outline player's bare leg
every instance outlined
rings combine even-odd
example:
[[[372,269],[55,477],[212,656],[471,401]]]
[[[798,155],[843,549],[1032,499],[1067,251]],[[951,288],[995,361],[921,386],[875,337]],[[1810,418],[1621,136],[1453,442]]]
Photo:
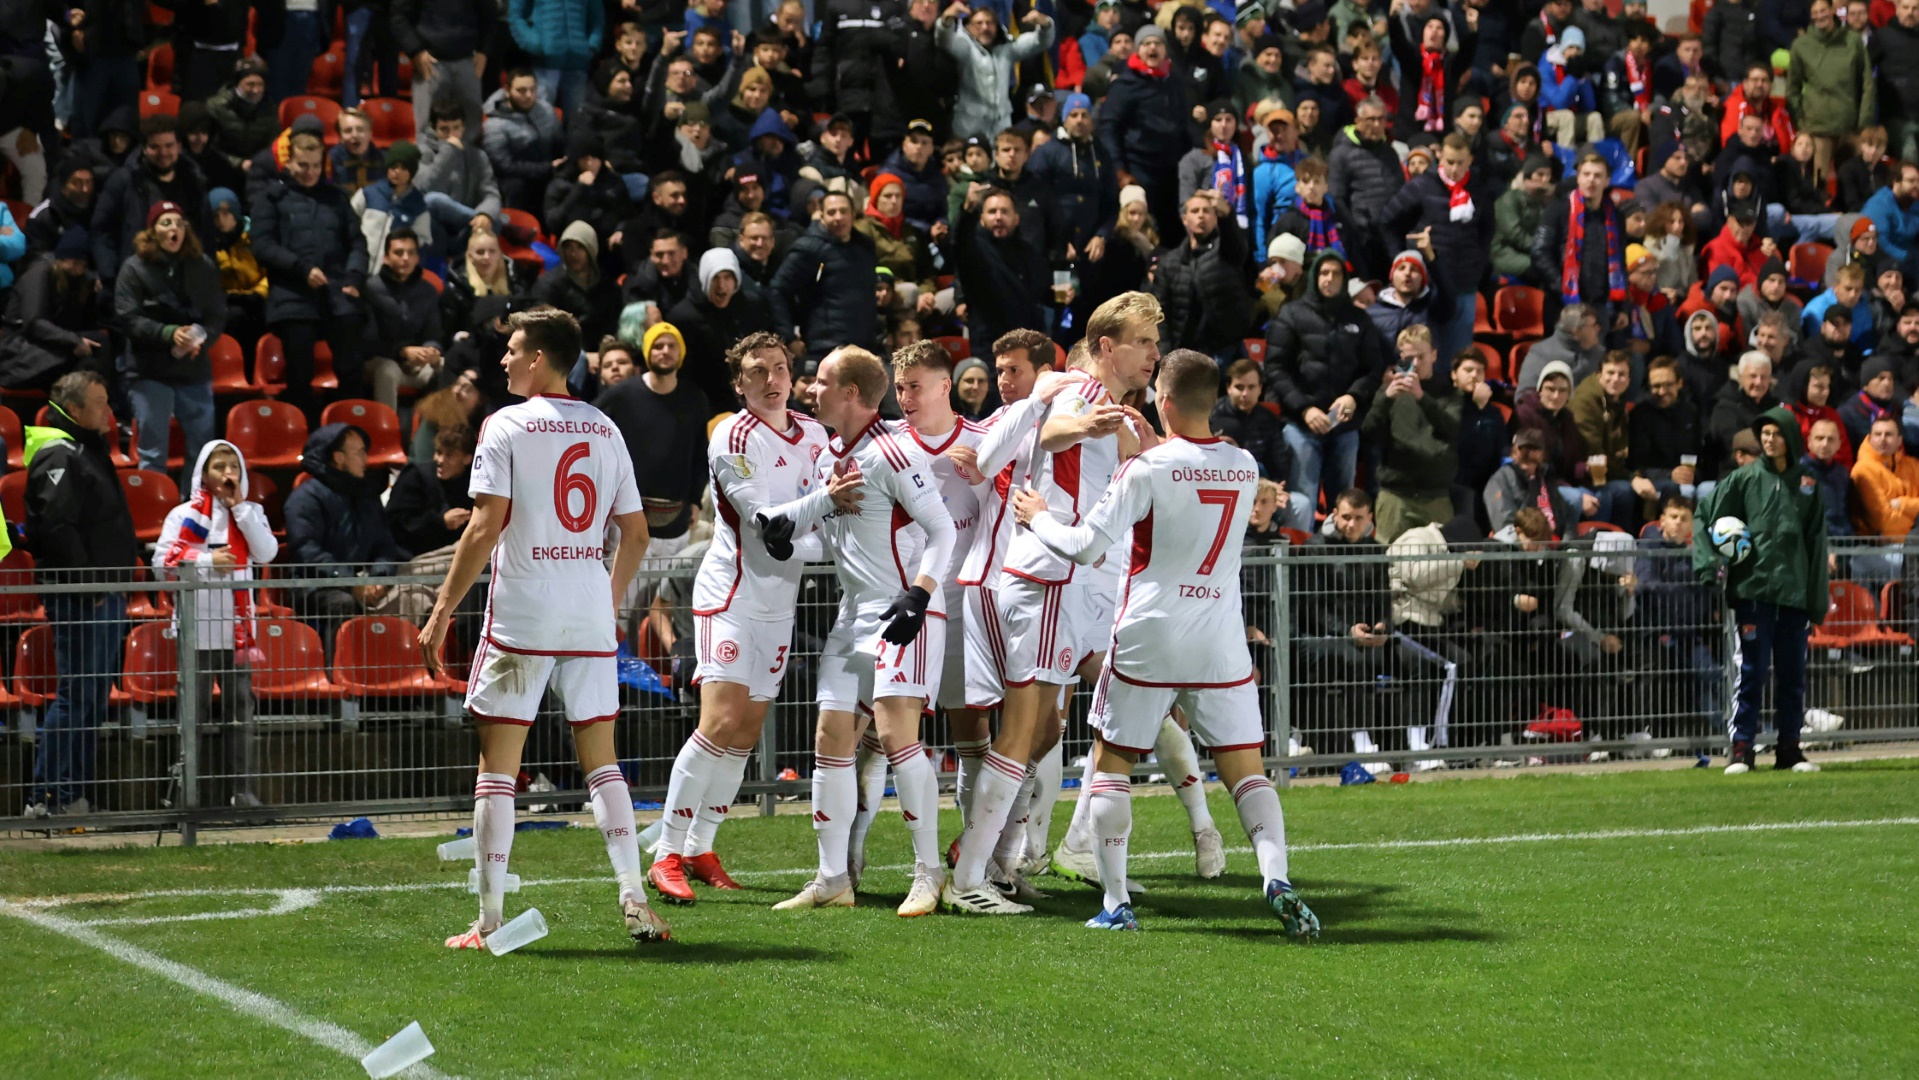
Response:
[[[631,791],[617,762],[613,722],[602,721],[573,725],[573,734],[581,768],[585,774],[596,825],[601,833],[619,885],[619,900],[627,930],[635,942],[666,941],[672,936],[667,925],[647,904]]]
[[[701,722],[675,760],[663,809],[662,834],[654,849],[657,858],[646,876],[665,901],[690,905],[695,900],[688,877],[719,888],[740,888],[722,869],[712,849],[715,834],[738,792],[751,751],[758,743],[769,703],[751,700],[747,685],[705,679],[701,684]]]
[[[1243,826],[1254,847],[1265,889],[1263,894],[1290,936],[1304,940],[1316,940],[1320,932],[1319,919],[1296,893],[1290,881],[1283,814],[1275,788],[1265,774],[1259,748],[1215,751],[1214,762],[1224,785],[1232,792]]]
[[[904,917],[926,915],[936,910],[945,875],[940,864],[937,827],[938,793],[937,775],[919,737],[925,699],[917,697],[885,697],[874,703],[874,723],[885,758],[893,773],[901,814],[912,840],[916,864],[913,885],[897,913]]]
[[[824,907],[853,907],[854,893],[847,863],[850,833],[858,802],[855,756],[861,725],[855,712],[822,709],[816,727],[815,763],[812,779],[813,824],[815,828],[819,870],[795,897],[774,905],[775,910],[797,910]]]

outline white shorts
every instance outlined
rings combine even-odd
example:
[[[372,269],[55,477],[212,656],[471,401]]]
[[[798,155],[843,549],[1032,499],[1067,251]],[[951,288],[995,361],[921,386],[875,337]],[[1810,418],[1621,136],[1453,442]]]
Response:
[[[1001,702],[1005,685],[1004,655],[1005,645],[995,591],[984,585],[963,586],[961,611],[963,620],[961,639],[964,663],[963,682],[963,707],[984,710],[996,708]],[[950,697],[950,687],[943,681],[942,697]],[[946,701],[941,701],[948,708],[955,707]],[[951,680],[950,667],[945,679]]]
[[[1020,687],[1038,681],[1056,685],[1075,682],[1074,671],[1081,656],[1078,646],[1081,635],[1075,618],[1082,615],[1071,601],[1072,585],[1045,585],[1008,574],[1003,578],[998,594],[1000,621],[1005,641],[1004,663],[1006,687]]]
[[[1183,711],[1195,736],[1212,752],[1242,749],[1264,749],[1266,737],[1261,718],[1257,685],[1251,676],[1241,683],[1224,686],[1153,686],[1129,682],[1113,672],[1110,661],[1103,668],[1095,689],[1088,722],[1104,743],[1114,748],[1145,756],[1153,751],[1163,719],[1175,705]]]
[[[555,656],[510,652],[484,640],[474,658],[464,708],[479,720],[530,726],[536,720],[544,691],[550,686],[561,701],[565,719],[576,727],[617,718],[619,707],[617,658],[612,656]]]
[[[1084,568],[1067,587],[1066,603],[1072,611],[1070,622],[1077,631],[1075,669],[1089,656],[1106,653],[1110,647],[1119,588],[1123,587],[1123,576],[1105,572],[1104,568]]]
[[[871,711],[875,699],[900,697],[919,698],[930,705],[939,698],[948,620],[942,615],[929,611],[921,633],[906,647],[885,643],[876,632],[864,641],[855,641],[851,624],[844,623],[830,634],[821,657],[816,699],[821,711]]]
[[[958,586],[947,586],[944,607],[949,614],[943,635],[943,659],[939,681],[938,701],[929,703],[949,710],[967,708],[967,672],[966,633],[962,627],[956,631],[952,620],[966,620],[964,593],[971,590]]]
[[[731,610],[695,617],[696,685],[709,680],[746,686],[752,701],[772,701],[777,697],[784,674],[789,665],[794,616],[790,611],[784,617],[753,615]]]

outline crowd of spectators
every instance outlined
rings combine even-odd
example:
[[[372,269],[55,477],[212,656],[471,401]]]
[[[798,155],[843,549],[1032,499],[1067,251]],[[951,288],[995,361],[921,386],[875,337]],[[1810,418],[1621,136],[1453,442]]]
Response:
[[[1698,498],[1739,462],[1759,415],[1784,404],[1800,418],[1833,533],[1902,537],[1919,509],[1919,1],[1719,0],[1674,33],[1632,0],[90,0],[85,6],[16,5],[0,28],[0,395],[32,414],[63,375],[90,372],[107,395],[97,427],[54,406],[36,430],[62,427],[105,460],[195,463],[226,435],[214,357],[236,345],[249,394],[276,383],[311,431],[278,564],[376,568],[417,561],[456,539],[466,515],[461,477],[483,416],[509,400],[498,367],[509,317],[550,304],[575,314],[588,340],[570,387],[628,429],[659,544],[684,539],[704,418],[737,407],[722,352],[741,336],[771,331],[789,346],[801,408],[819,358],[841,344],[887,353],[938,337],[961,358],[953,390],[963,416],[999,406],[990,344],[1018,330],[1070,345],[1097,304],[1130,288],[1160,300],[1163,348],[1193,347],[1219,359],[1222,395],[1214,417],[1274,484],[1267,527],[1338,535],[1339,496],[1364,491],[1370,536],[1449,529],[1521,539],[1534,513],[1556,543],[1589,523],[1662,530],[1673,501]],[[406,464],[368,464],[369,432],[321,422],[330,401],[365,399],[396,415]],[[406,598],[348,581],[295,594],[314,620],[392,608]],[[47,567],[126,567],[119,550],[34,551]],[[1537,330],[1493,325],[1513,311],[1536,315]]]

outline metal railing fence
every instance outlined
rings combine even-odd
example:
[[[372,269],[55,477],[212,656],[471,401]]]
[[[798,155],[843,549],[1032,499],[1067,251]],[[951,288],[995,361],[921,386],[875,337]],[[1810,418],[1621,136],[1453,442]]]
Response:
[[[250,661],[234,631],[232,582],[198,580],[76,581],[59,574],[0,577],[0,832],[100,827],[179,829],[189,841],[200,826],[312,822],[364,815],[436,814],[469,810],[477,743],[461,708],[467,664],[480,636],[485,584],[477,585],[456,614],[443,677],[426,671],[414,637],[439,583],[435,576],[363,576],[354,568],[278,568],[252,590],[258,652]],[[1412,770],[1652,757],[1722,749],[1736,679],[1739,626],[1718,587],[1694,582],[1688,552],[1620,538],[1531,552],[1502,544],[1416,554],[1335,546],[1248,548],[1243,571],[1245,618],[1261,691],[1270,767],[1277,777],[1335,771],[1349,762]],[[1865,541],[1835,543],[1833,608],[1809,649],[1807,744],[1919,738],[1919,595],[1911,588],[1919,557]],[[624,625],[617,748],[638,800],[661,798],[677,751],[699,720],[687,607],[696,558],[649,560]],[[813,746],[813,676],[839,600],[831,567],[811,566],[802,581],[791,666],[740,795],[770,813],[777,798],[806,798]],[[568,733],[549,694],[524,752],[522,808],[575,811],[586,797]],[[1072,694],[1063,742],[1069,763],[1088,751],[1088,685]],[[925,739],[943,772],[954,766],[945,716],[929,721]],[[25,816],[43,798],[64,812],[48,819]]]

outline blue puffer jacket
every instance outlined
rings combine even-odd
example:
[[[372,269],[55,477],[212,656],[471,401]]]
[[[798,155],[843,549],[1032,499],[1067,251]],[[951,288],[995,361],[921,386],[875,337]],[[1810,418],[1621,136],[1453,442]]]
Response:
[[[604,6],[595,0],[512,0],[508,12],[508,21],[513,40],[535,58],[535,66],[572,71],[587,71],[601,47],[604,35]]]
[[[354,577],[354,568],[337,564],[372,564],[369,571],[376,576],[392,574],[408,558],[391,536],[379,496],[385,487],[385,472],[356,479],[332,467],[330,457],[349,430],[366,433],[343,423],[323,425],[310,435],[303,449],[302,468],[316,478],[296,488],[285,500],[286,543],[280,563],[294,576],[337,578]]]

